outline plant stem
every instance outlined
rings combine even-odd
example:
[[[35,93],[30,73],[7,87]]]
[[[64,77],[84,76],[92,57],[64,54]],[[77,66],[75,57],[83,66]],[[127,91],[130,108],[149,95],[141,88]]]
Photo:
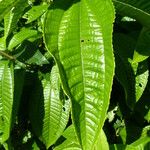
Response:
[[[24,68],[26,68],[26,64],[23,63],[19,61],[13,56],[8,54],[3,51],[0,51],[0,55],[12,61],[13,61],[21,67]]]
[[[3,51],[0,51],[0,55],[3,56],[8,59],[11,60],[15,61],[16,59],[16,58],[8,54]]]

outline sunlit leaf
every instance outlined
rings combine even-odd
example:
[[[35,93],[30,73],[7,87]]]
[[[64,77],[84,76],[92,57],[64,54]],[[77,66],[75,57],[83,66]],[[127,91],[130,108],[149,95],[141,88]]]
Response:
[[[38,6],[34,6],[27,12],[26,13],[24,16],[26,19],[27,17],[27,21],[26,24],[31,23],[33,21],[34,21],[39,18],[39,17],[45,13],[48,8],[48,5],[40,5]]]
[[[45,27],[44,31],[45,41],[48,51],[52,54],[59,68],[60,74],[64,89],[72,101],[72,118],[75,125],[76,132],[83,149],[84,150],[88,149],[91,150],[94,146],[104,122],[109,102],[111,88],[114,70],[114,62],[112,50],[112,25],[114,17],[114,9],[111,1],[95,0],[91,1],[87,0],[76,1],[72,2],[71,0],[65,1],[55,1],[49,10],[45,18]]]
[[[5,15],[4,20],[5,27],[4,32],[5,37],[6,39],[8,35],[16,28],[17,24],[17,23],[24,12],[24,10],[28,5],[28,0],[20,0],[22,1],[18,1],[14,7],[10,9],[10,11]]]
[[[15,47],[21,43],[25,40],[29,38],[34,37],[38,35],[36,30],[32,30],[27,28],[22,29],[20,32],[19,32],[14,35],[10,41],[8,47],[9,50],[11,50]]]
[[[8,65],[8,61],[1,61],[0,66],[0,143],[4,143],[9,137],[11,127],[12,115],[13,102],[14,94],[14,78],[13,67]]]

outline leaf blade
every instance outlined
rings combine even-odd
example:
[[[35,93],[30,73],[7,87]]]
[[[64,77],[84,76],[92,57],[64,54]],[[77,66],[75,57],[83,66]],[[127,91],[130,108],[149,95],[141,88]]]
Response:
[[[47,14],[45,21],[45,42],[47,47],[49,51],[53,56],[56,61],[59,68],[64,89],[71,99],[72,101],[72,116],[75,126],[78,137],[83,149],[92,149],[104,122],[107,109],[108,105],[111,88],[114,69],[114,65],[113,58],[111,42],[112,26],[114,15],[113,9],[112,5],[110,1],[105,2],[96,0],[93,2],[82,0],[84,1],[77,1],[73,2],[69,1],[70,6],[64,6],[63,2],[58,2],[56,1]],[[107,14],[108,19],[107,21],[101,18]],[[104,7],[108,7],[108,11],[105,11]],[[96,5],[97,7],[96,12],[94,9]],[[99,9],[102,11],[99,15]],[[98,114],[102,114],[99,117]],[[88,25],[92,24],[91,27]],[[55,20],[54,15],[56,18]]]
[[[137,20],[143,25],[149,27],[150,27],[150,11],[149,6],[150,8],[150,2],[149,2],[146,0],[140,0],[142,1],[134,0],[127,0],[129,1],[123,0],[113,0],[113,1],[115,5],[116,9],[120,14],[128,16]]]
[[[40,138],[41,142],[42,140],[48,149],[51,145],[55,143],[58,138],[60,137],[63,132],[65,128],[69,118],[70,106],[70,101],[68,100],[64,100],[64,105],[62,102],[59,96],[60,96],[60,85],[58,73],[58,69],[55,65],[52,70],[51,75],[48,74],[46,78],[42,80],[42,84],[38,81],[31,97],[32,97],[32,101],[30,104],[30,118],[33,129],[34,130],[36,135]],[[37,100],[37,96],[39,97],[38,102]]]
[[[9,69],[8,64],[8,62],[6,61],[2,62],[1,61],[0,68],[0,118],[1,116],[0,120],[1,132],[0,139],[0,143],[4,143],[8,138],[10,133],[11,123],[12,120],[11,119],[13,103],[14,85],[13,69],[11,66]]]

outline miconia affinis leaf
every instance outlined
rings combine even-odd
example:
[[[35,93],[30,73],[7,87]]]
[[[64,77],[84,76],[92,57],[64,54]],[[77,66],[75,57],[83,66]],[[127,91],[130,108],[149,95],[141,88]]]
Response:
[[[44,34],[45,42],[48,50],[53,56],[59,68],[60,75],[64,90],[70,98],[72,102],[72,119],[75,126],[76,132],[83,150],[91,150],[94,146],[94,144],[97,140],[105,119],[107,110],[109,103],[110,94],[114,72],[114,62],[112,46],[112,32],[114,17],[114,9],[111,0],[92,0],[94,1],[86,0],[74,0],[76,1],[68,0],[55,0],[47,12],[45,19]]]

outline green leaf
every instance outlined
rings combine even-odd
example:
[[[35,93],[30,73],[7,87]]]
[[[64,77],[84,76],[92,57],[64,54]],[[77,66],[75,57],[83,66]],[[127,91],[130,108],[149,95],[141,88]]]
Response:
[[[62,135],[66,140],[62,143],[54,148],[54,150],[67,150],[65,149],[70,150],[81,150],[81,148],[76,134],[75,129],[73,125],[70,126],[66,129]]]
[[[150,41],[149,43],[150,39],[150,28],[143,27],[143,28],[138,39],[135,51],[134,50],[133,63],[135,63],[140,62],[146,59],[150,56]]]
[[[149,137],[150,126],[148,126],[144,128],[142,132],[140,137],[134,142],[129,145],[118,144],[110,145],[110,150],[149,150],[150,136]]]
[[[114,35],[114,43],[116,66],[116,77],[123,87],[125,91],[125,95],[126,101],[129,107],[132,109],[137,101],[139,100],[142,95],[147,83],[149,74],[148,71],[148,66],[147,61],[146,61],[139,63],[135,63],[131,60],[133,53],[135,45],[135,41],[130,36],[123,34],[119,34],[121,33]],[[128,45],[123,44],[125,43],[128,43]]]
[[[91,150],[94,146],[104,122],[109,102],[110,95],[114,71],[114,61],[112,47],[112,31],[114,16],[114,9],[112,4],[110,0],[102,1],[104,0],[94,0],[92,1],[88,0],[74,1],[70,0],[66,1],[62,0],[63,1],[55,1],[49,10],[45,18],[45,26],[44,30],[45,42],[48,50],[53,56],[59,68],[62,83],[65,91],[72,101],[72,117],[79,140],[82,146],[82,150]]]
[[[138,150],[141,149],[139,150],[143,149],[144,150],[144,146],[149,142],[150,142],[150,135],[149,137],[150,126],[148,126],[144,128],[142,132],[141,137],[134,142],[128,146],[127,145],[127,150],[130,150],[130,148],[135,148],[133,149]]]
[[[97,142],[95,145],[94,150],[109,150],[109,145],[107,141],[107,138],[103,130],[101,130],[98,141]]]
[[[67,150],[65,149],[70,150],[81,150],[81,149],[77,136],[75,132],[75,129],[73,125],[70,126],[66,129],[62,135],[66,140],[62,143],[54,148],[54,150]],[[107,139],[103,130],[100,133],[99,138],[94,147],[94,150],[109,150],[109,146],[107,140]]]
[[[18,21],[23,14],[24,13],[24,9],[28,6],[28,0],[20,0],[22,1],[18,1],[14,7],[5,15],[4,20],[4,27],[5,25],[4,33],[6,39],[7,37],[16,27]]]
[[[126,146],[122,144],[112,144],[114,145],[110,145],[110,150],[126,150]]]
[[[0,143],[3,143],[8,139],[10,132],[12,117],[11,119],[13,103],[14,85],[14,81],[13,66],[9,67],[8,65],[8,61],[1,61],[0,66]]]
[[[37,50],[33,56],[28,60],[27,61],[28,64],[34,64],[42,66],[44,64],[49,64],[49,63],[45,56],[38,50]]]
[[[0,38],[0,50],[6,50],[6,48],[5,37],[1,37],[3,38]]]
[[[54,144],[59,137],[60,137],[63,132],[65,128],[69,118],[70,106],[70,101],[65,99],[61,97],[60,90],[60,84],[58,70],[56,66],[52,69],[51,75],[47,74],[47,75],[42,81],[42,83],[39,81],[36,82],[35,88],[32,93],[31,101],[30,106],[30,113],[31,123],[36,135],[43,141],[47,148],[48,148],[53,144]]]
[[[150,27],[150,1],[146,0],[139,0],[141,1],[137,0],[113,0],[114,4],[116,8],[117,12],[124,16],[128,16],[135,19],[141,23],[141,24],[145,26]]]
[[[26,19],[27,17],[28,22],[27,20],[26,24],[31,23],[31,22],[36,20],[37,19],[47,11],[48,7],[48,5],[40,5],[38,6],[34,6],[27,12],[26,13],[24,16]]]
[[[148,65],[147,61],[145,61],[140,63],[134,64],[136,63],[132,64],[133,69],[136,69],[134,70],[135,78],[135,88],[136,102],[140,99],[146,87],[148,80],[149,73],[148,69]]]
[[[0,23],[2,19],[3,19],[7,12],[9,12],[12,7],[13,7],[16,2],[14,4],[14,0],[4,0],[0,2]],[[18,1],[20,0],[16,0]]]
[[[150,121],[150,108],[149,110],[150,106],[149,95],[150,95],[149,91],[150,87],[150,76],[149,76],[147,85],[145,90],[141,98],[136,105],[135,110],[134,110],[136,114],[136,116],[139,116],[137,117],[136,118],[136,119],[139,124],[143,124],[145,121],[149,123]]]
[[[14,99],[13,103],[12,118],[12,128],[16,120],[16,118],[18,111],[21,100],[21,97],[23,90],[25,75],[25,70],[21,69],[15,69],[14,72]]]
[[[32,37],[36,37],[38,35],[36,30],[32,30],[27,28],[23,28],[22,30],[14,35],[10,41],[8,46],[8,50],[11,50],[15,47],[21,43],[25,40]]]

